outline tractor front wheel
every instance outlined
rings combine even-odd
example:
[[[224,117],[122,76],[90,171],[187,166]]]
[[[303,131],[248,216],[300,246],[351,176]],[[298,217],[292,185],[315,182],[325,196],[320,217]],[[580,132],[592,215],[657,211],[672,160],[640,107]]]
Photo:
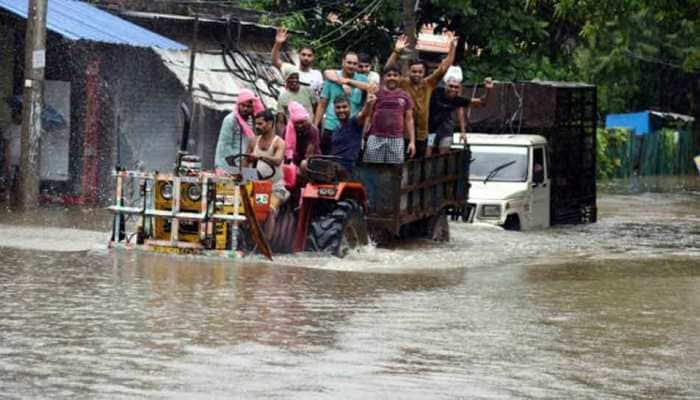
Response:
[[[311,224],[309,228],[309,236],[308,241],[310,250],[320,252],[329,253],[341,258],[345,256],[350,250],[368,244],[368,230],[362,206],[357,201],[350,199],[339,201],[331,207],[329,212],[323,214],[316,217]]]

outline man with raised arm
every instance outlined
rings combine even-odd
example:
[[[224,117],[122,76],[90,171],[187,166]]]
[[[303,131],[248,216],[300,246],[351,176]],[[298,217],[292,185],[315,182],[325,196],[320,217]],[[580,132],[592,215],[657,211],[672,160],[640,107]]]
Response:
[[[332,148],[331,155],[339,157],[338,162],[346,169],[348,173],[351,173],[357,161],[362,146],[363,132],[365,121],[371,113],[375,103],[376,97],[374,93],[369,92],[366,100],[361,111],[354,116],[350,116],[350,104],[347,98],[343,96],[336,97],[334,101],[334,110],[339,122],[332,135]]]
[[[461,135],[460,141],[466,145],[466,126],[463,109],[471,107],[480,107],[486,104],[494,86],[490,78],[486,79],[484,85],[486,92],[483,97],[464,97],[460,95],[462,91],[462,69],[453,65],[443,79],[445,86],[436,88],[430,101],[429,128],[433,139],[427,150],[427,156],[435,153],[444,154],[448,152],[452,143],[456,125],[455,114],[458,113],[459,131]]]
[[[319,70],[312,68],[316,51],[310,46],[304,44],[298,51],[299,62],[297,66],[299,70],[299,80],[301,84],[310,87],[314,92],[317,99],[320,94],[323,84],[323,76]],[[281,71],[285,63],[281,62],[280,52],[283,45],[288,40],[288,32],[286,28],[278,27],[276,35],[275,42],[272,48],[272,64]]]
[[[381,163],[398,164],[403,163],[406,152],[411,159],[415,154],[415,143],[413,113],[413,105],[410,96],[399,87],[400,71],[399,66],[395,63],[384,66],[382,81],[382,86],[376,94],[376,99],[373,110],[363,161],[367,163]],[[405,143],[404,137],[409,138]]]
[[[428,134],[430,99],[433,91],[445,74],[450,66],[454,63],[457,43],[457,39],[452,33],[448,32],[445,35],[450,45],[448,53],[437,68],[429,75],[427,75],[427,66],[425,62],[416,58],[409,61],[408,68],[409,76],[401,78],[399,86],[411,96],[414,104],[413,114],[415,126],[416,156],[421,157],[426,154]],[[387,61],[387,65],[394,64],[398,62],[400,54],[408,47],[408,39],[406,35],[401,35],[397,41],[391,55]]]

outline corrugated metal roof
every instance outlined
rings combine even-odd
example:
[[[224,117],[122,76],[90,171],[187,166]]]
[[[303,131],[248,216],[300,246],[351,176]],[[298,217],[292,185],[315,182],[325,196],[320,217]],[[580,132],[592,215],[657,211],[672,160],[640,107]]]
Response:
[[[227,55],[227,62],[229,66],[237,65],[244,68],[235,74],[227,69],[222,53],[214,54],[210,52],[197,52],[195,60],[193,100],[210,108],[223,111],[230,110],[235,103],[240,89],[246,88],[258,93],[267,107],[276,107],[277,102],[276,98],[277,94],[282,87],[279,72],[269,64],[270,56],[262,57],[253,53],[235,54],[235,62]],[[186,89],[189,77],[190,51],[174,51],[155,49],[161,57],[165,66],[175,74]]]
[[[188,47],[172,40],[171,40],[81,1],[71,0],[48,0],[47,25],[48,29],[70,40],[87,40],[106,43],[123,44],[140,47],[154,47],[173,50],[184,50]],[[26,19],[28,14],[28,0],[0,0],[0,7]]]

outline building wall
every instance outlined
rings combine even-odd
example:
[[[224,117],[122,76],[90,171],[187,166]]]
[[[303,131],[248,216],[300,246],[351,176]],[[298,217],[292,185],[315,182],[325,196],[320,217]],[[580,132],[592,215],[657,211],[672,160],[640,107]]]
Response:
[[[112,88],[113,110],[115,119],[114,124],[119,133],[121,155],[114,153],[115,157],[121,156],[121,166],[132,169],[141,168],[152,170],[170,170],[174,164],[180,133],[178,118],[178,103],[182,101],[184,92],[181,85],[162,64],[159,57],[155,56],[150,50],[129,49],[125,51],[131,60],[128,65],[122,65],[119,70],[113,74],[105,70],[106,78]]]
[[[101,183],[99,189],[98,199],[101,204],[107,201],[114,185],[111,174],[115,166],[133,170],[156,170],[170,173],[173,169],[182,126],[178,105],[184,98],[184,88],[162,64],[160,58],[150,49],[121,46],[101,46],[100,75],[104,89],[101,94],[103,105],[101,142],[99,174]]]

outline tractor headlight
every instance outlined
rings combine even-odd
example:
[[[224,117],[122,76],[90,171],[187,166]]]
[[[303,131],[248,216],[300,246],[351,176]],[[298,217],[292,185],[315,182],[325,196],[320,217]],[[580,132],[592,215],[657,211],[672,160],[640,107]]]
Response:
[[[481,216],[485,218],[499,218],[501,215],[501,206],[499,205],[483,205],[481,209]]]
[[[172,199],[172,193],[173,195],[172,188],[173,190],[172,183],[168,182],[160,186],[160,194],[164,199],[168,200]]]
[[[189,186],[187,190],[187,194],[190,200],[195,201],[201,200],[202,192],[200,185],[196,184],[193,184]]]
[[[335,196],[337,191],[335,187],[323,187],[319,188],[318,193],[320,196],[333,197]]]

